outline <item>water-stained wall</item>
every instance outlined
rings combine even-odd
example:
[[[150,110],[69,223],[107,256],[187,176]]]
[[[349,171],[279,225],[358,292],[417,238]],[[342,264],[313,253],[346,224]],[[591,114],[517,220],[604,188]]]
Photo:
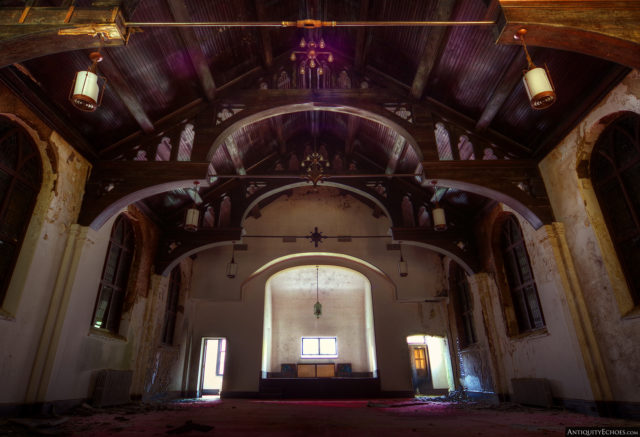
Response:
[[[540,166],[556,219],[564,224],[568,247],[574,262],[576,276],[582,289],[588,312],[597,341],[613,399],[630,402],[640,402],[640,321],[640,308],[634,307],[613,245],[588,175],[584,171],[578,172],[578,168],[586,169],[594,146],[605,125],[621,111],[630,111],[640,114],[640,72],[633,71],[605,97],[577,127],[566,136],[559,145],[542,160]]]

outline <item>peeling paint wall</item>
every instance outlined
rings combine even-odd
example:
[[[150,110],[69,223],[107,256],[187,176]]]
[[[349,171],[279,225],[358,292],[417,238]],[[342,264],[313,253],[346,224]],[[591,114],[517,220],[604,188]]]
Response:
[[[51,299],[71,226],[76,220],[80,209],[84,186],[90,166],[78,153],[55,132],[45,125],[8,90],[0,85],[0,113],[23,126],[34,141],[40,153],[43,166],[43,181],[8,290],[6,298],[0,310],[0,373],[4,388],[0,392],[0,404],[22,402],[27,398],[27,391]]]
[[[136,245],[119,332],[115,335],[91,328],[91,323],[103,267],[112,227],[117,215],[108,220],[99,231],[83,227],[84,237],[79,240],[78,248],[73,255],[74,267],[70,269],[64,318],[58,327],[61,340],[55,354],[55,359],[50,365],[50,382],[46,391],[46,400],[71,399],[83,399],[91,397],[95,375],[102,369],[133,370],[132,394],[140,395],[144,383],[153,345],[149,338],[154,332],[153,320],[159,315],[151,312],[157,304],[154,299],[147,297],[149,292],[140,285],[148,286],[148,275],[143,281],[138,276],[150,270],[158,235],[155,225],[131,205],[124,213],[131,217],[136,239]]]
[[[590,180],[578,178],[577,167],[581,160],[589,160],[592,149],[605,126],[600,120],[621,111],[640,113],[640,72],[632,71],[568,136],[539,164],[556,218],[563,223],[566,230],[566,238],[599,346],[614,399],[621,401],[640,402],[640,317],[639,307],[634,308],[629,296],[628,289]]]
[[[470,281],[475,305],[480,301],[480,305],[475,311],[482,311],[486,332],[483,336],[491,353],[491,365],[496,392],[501,394],[512,393],[511,378],[545,378],[550,382],[553,397],[568,399],[593,400],[593,396],[563,285],[561,267],[557,264],[553,245],[553,238],[549,225],[535,231],[527,221],[504,205],[499,205],[478,224],[477,233],[481,258],[488,275],[478,275],[478,280]],[[544,329],[512,336],[508,335],[504,304],[499,286],[500,282],[492,247],[492,237],[495,222],[503,212],[513,213],[517,218],[523,233],[546,325]],[[476,376],[480,379],[483,371]]]

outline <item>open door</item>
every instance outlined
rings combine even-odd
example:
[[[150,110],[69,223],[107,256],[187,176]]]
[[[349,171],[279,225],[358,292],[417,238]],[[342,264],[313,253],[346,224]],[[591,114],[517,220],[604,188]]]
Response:
[[[430,367],[429,366],[428,351],[426,345],[411,345],[409,346],[411,357],[413,388],[415,394],[425,394],[430,393],[433,389]]]
[[[201,379],[201,384],[200,391],[202,395],[220,395],[222,388],[222,383],[223,379],[226,354],[226,338],[205,338],[203,341],[203,351]]]
[[[438,396],[445,395],[450,391],[454,390],[453,374],[451,364],[448,347],[445,338],[441,337],[424,335],[414,335],[407,337],[409,349],[412,372],[413,391],[417,395],[433,395]]]

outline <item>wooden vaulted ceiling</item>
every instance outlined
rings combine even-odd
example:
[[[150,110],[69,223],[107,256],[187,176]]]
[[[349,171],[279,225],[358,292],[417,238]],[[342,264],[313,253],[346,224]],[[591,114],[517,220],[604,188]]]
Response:
[[[0,78],[94,163],[134,156],[140,144],[160,142],[167,131],[193,117],[201,109],[242,92],[257,92],[263,81],[270,88],[276,87],[281,70],[296,75],[288,56],[302,38],[323,38],[343,69],[349,73],[351,88],[367,87],[405,97],[406,101],[423,103],[457,126],[458,133],[505,145],[501,158],[539,160],[634,66],[637,43],[604,52],[602,40],[586,48],[572,40],[549,43],[534,34],[529,41],[568,49],[573,41],[577,52],[530,46],[535,63],[548,65],[558,96],[558,102],[546,111],[531,110],[520,78],[527,62],[519,45],[497,43],[500,29],[511,29],[518,14],[504,8],[517,0],[213,0],[125,0],[121,1],[61,0],[6,0],[0,12]],[[364,172],[385,174],[414,173],[422,161],[410,146],[398,143],[398,133],[386,125],[336,112],[308,111],[274,116],[242,127],[210,159],[216,175],[274,172],[279,166],[286,167],[292,152],[301,158],[306,144],[312,141],[326,145],[330,156],[341,155],[346,166],[353,161]],[[87,9],[108,18],[113,7],[118,7],[127,22],[290,21],[312,18],[328,21],[496,21],[494,26],[406,27],[327,27],[316,29],[237,27],[202,27],[198,28],[146,27],[130,32],[128,42],[70,39],[54,35],[46,40],[36,31],[57,14],[69,22],[80,19],[68,10],[73,6],[88,17]],[[100,46],[105,59],[98,68],[108,81],[101,108],[91,113],[80,112],[67,101],[75,71],[87,68],[90,48]],[[143,206],[165,228],[179,223],[180,210],[190,203],[188,192],[181,190],[147,199]],[[441,195],[445,204],[460,210],[459,217],[471,218],[487,204],[475,195],[454,190],[444,193],[414,183],[410,190],[422,190],[426,199]],[[626,66],[611,61],[616,53],[628,53],[627,58]],[[214,185],[200,194],[221,194],[226,191]],[[622,6],[633,9],[631,1],[616,1]],[[15,27],[16,20],[29,27]]]

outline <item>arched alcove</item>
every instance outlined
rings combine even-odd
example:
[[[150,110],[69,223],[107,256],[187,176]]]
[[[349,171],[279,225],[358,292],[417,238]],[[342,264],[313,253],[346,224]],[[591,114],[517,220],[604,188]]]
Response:
[[[265,309],[263,335],[263,354],[262,367],[263,377],[283,377],[288,370],[296,368],[295,376],[300,376],[302,367],[319,364],[330,370],[324,376],[330,376],[333,368],[333,376],[348,376],[353,375],[374,377],[377,369],[376,361],[371,290],[371,284],[363,274],[348,268],[332,265],[303,265],[281,270],[270,277],[265,284]],[[321,314],[313,314],[318,301],[321,305]]]

